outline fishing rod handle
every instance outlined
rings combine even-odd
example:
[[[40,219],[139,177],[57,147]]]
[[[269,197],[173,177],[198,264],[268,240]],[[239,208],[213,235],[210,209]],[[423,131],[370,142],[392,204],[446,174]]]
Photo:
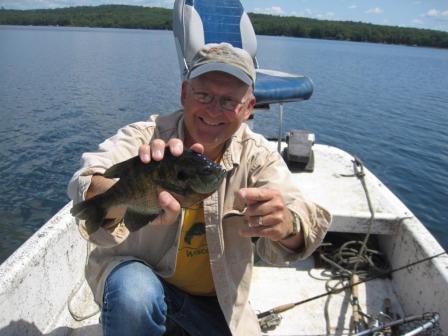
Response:
[[[258,319],[259,318],[262,318],[272,314],[277,314],[286,311],[295,307],[295,303],[290,303],[282,305],[281,305],[264,312],[257,314]]]

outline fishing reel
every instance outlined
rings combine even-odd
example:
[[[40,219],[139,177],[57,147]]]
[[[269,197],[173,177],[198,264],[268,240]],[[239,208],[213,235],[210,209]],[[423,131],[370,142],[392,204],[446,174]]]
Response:
[[[275,313],[271,313],[271,314],[261,317],[258,318],[259,323],[260,327],[263,332],[266,332],[274,330],[277,326],[279,326],[282,319],[282,318],[279,314]]]

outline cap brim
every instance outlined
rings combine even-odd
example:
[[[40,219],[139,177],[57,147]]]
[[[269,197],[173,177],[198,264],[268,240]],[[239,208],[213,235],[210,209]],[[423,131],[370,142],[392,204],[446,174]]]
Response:
[[[189,74],[188,78],[191,79],[212,71],[218,71],[227,73],[237,78],[246,84],[252,87],[253,82],[249,75],[248,76],[245,72],[238,68],[224,63],[207,63],[198,66],[192,69]]]

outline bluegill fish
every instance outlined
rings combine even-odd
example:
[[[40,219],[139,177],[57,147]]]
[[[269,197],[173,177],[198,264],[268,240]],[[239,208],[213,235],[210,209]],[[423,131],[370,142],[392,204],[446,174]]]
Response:
[[[127,207],[124,219],[125,224],[130,231],[135,231],[139,229],[157,216],[160,210],[157,206],[158,193],[162,190],[166,190],[172,194],[183,208],[187,208],[201,201],[213,193],[218,187],[226,175],[226,171],[219,165],[211,161],[206,156],[187,149],[179,156],[173,156],[167,147],[162,161],[152,161],[145,165],[138,156],[117,164],[107,169],[103,176],[107,178],[120,178],[117,182],[108,190],[89,199],[74,205],[71,210],[71,214],[80,219],[86,220],[86,229],[89,234],[98,230],[104,220],[109,209],[113,207]]]

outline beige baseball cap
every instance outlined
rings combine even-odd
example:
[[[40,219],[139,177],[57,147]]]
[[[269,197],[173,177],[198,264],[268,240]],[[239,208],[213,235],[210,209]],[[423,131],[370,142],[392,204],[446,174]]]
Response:
[[[193,58],[191,67],[186,79],[191,79],[212,71],[219,71],[227,73],[237,78],[250,86],[254,86],[256,76],[254,64],[251,56],[243,49],[234,47],[228,43],[221,43],[219,44],[211,43],[203,46]]]

